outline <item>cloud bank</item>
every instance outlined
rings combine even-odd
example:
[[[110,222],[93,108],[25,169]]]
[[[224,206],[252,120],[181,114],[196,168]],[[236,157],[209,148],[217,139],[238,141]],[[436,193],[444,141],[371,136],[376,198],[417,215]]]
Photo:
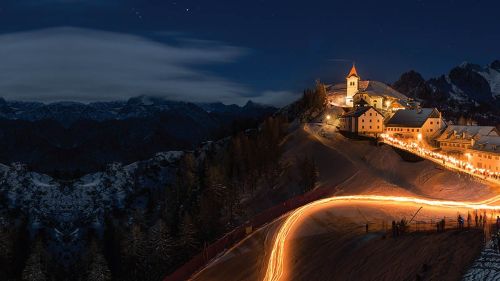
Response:
[[[246,49],[212,42],[194,41],[184,41],[180,44],[164,44],[138,36],[133,35],[76,28],[55,28],[43,30],[0,35],[0,96],[13,100],[33,100],[47,102],[69,100],[82,102],[120,100],[140,95],[151,95],[164,97],[169,99],[202,102],[220,101],[226,103],[243,103],[250,98],[258,99],[260,95],[252,97],[250,90],[243,85],[228,80],[211,73],[201,70],[204,65],[232,63],[247,53]]]

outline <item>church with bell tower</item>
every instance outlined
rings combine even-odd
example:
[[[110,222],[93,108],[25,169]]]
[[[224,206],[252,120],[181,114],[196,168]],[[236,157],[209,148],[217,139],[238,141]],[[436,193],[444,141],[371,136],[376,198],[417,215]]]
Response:
[[[394,111],[407,108],[413,108],[418,106],[418,102],[413,101],[406,96],[397,91],[390,86],[382,82],[371,80],[361,80],[355,65],[353,64],[345,79],[347,81],[336,84],[324,85],[327,93],[327,101],[330,105],[344,108],[347,110],[361,106],[371,106],[380,110],[395,112]]]

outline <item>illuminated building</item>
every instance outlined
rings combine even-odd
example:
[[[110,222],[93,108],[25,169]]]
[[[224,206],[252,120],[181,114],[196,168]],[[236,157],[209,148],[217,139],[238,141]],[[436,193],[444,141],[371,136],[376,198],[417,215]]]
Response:
[[[466,154],[469,159],[469,161],[475,168],[482,169],[486,169],[492,172],[500,173],[500,137],[497,135],[491,135],[487,136],[483,136],[476,141],[474,143],[470,148],[466,150]]]
[[[485,136],[498,136],[499,134],[498,130],[492,126],[483,126],[449,125],[446,129],[436,140],[438,144],[442,151],[448,154],[455,154],[461,158],[466,151],[466,150],[471,148],[479,139]]]
[[[342,83],[326,86],[328,103],[331,105],[350,108],[355,107],[362,101],[375,108],[390,111],[392,111],[403,108],[410,108],[416,103],[404,95],[382,82],[370,80],[361,80],[361,79],[354,65],[353,65],[346,78],[346,83]]]
[[[380,111],[375,108],[371,106],[361,106],[356,108],[351,111],[344,114],[339,117],[339,130],[341,131],[348,132],[361,135],[376,136],[384,131],[384,115]]]
[[[394,114],[385,124],[385,132],[390,136],[398,138],[419,140],[423,139],[429,141],[434,137],[441,132],[442,129],[446,126],[440,112],[435,108],[422,108],[420,109],[413,109],[397,110]]]

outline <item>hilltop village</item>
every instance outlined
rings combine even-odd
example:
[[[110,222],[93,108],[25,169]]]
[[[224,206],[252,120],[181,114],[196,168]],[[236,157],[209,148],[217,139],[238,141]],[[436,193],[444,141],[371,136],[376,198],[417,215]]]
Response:
[[[334,124],[337,130],[347,136],[378,138],[385,142],[403,149],[406,149],[436,161],[440,161],[444,165],[452,165],[456,168],[463,171],[497,180],[500,178],[500,134],[495,126],[479,126],[475,124],[458,125],[448,121],[437,108],[422,108],[419,102],[407,97],[384,83],[378,81],[362,80],[354,64],[346,77],[346,83],[324,85],[327,96],[327,103],[330,108],[337,107],[342,108],[344,113],[339,115]],[[329,123],[331,115],[325,116],[325,122]]]

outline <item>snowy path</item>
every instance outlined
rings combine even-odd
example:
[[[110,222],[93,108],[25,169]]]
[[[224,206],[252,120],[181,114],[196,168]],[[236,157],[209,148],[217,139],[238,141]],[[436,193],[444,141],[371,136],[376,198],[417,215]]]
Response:
[[[492,246],[492,242],[490,240],[487,244],[484,250],[482,251],[480,256],[469,269],[463,278],[464,281],[489,280],[500,280],[500,255],[498,251],[494,250]]]

